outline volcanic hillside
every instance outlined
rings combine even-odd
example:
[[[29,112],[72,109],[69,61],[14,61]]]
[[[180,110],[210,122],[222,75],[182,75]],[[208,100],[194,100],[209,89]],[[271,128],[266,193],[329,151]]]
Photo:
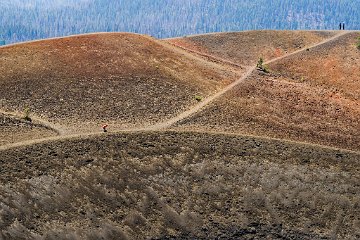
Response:
[[[248,137],[217,134],[164,132],[147,132],[107,135],[85,138],[68,139],[6,150],[1,152],[0,171],[0,239],[36,239],[42,236],[46,239],[253,239],[326,239],[335,235],[344,240],[359,235],[360,197],[359,175],[360,167],[360,154],[321,147]]]
[[[0,125],[0,137],[4,139],[0,148],[0,239],[300,239],[360,239],[360,145],[359,70],[360,50],[355,47],[360,32],[322,32],[250,31],[252,32],[214,34],[166,40],[156,40],[142,35],[118,33],[84,35],[26,43],[0,48]],[[270,70],[266,71],[255,66],[260,55],[264,56]],[[32,123],[23,119],[25,107],[31,109]],[[110,132],[98,132],[100,123],[110,123]]]
[[[181,47],[222,59],[228,60],[234,63],[246,66],[251,66],[257,63],[258,59],[262,57],[265,59],[272,59],[300,49],[312,44],[320,42],[323,40],[335,35],[336,31],[282,31],[265,30],[261,31],[250,31],[227,33],[217,33],[169,39],[167,41]]]
[[[355,100],[353,105],[351,107],[360,109],[360,51],[356,48],[357,40],[360,36],[356,31],[339,38],[334,41],[321,45],[316,48],[275,62],[270,64],[270,68],[275,72],[296,82],[306,82],[309,86],[325,88],[333,91],[332,98],[341,101],[345,101],[349,100],[347,103],[351,105],[351,101]]]
[[[1,99],[0,106],[5,109],[13,111],[22,111],[26,107],[30,108],[33,114],[53,122],[58,122],[74,131],[97,131],[101,123],[110,123],[113,129],[117,127],[121,128],[158,122],[177,114],[196,102],[195,96],[207,97],[219,88],[235,79],[237,75],[229,67],[219,65],[194,57],[167,44],[145,36],[132,34],[118,33],[105,33],[77,36],[57,39],[38,41],[0,48],[0,93]]]
[[[6,114],[0,112],[0,145],[4,145],[22,141],[31,140],[35,138],[44,138],[54,136],[56,136],[58,133],[49,127],[45,126],[40,123],[31,123],[20,118],[18,118],[12,115]]]
[[[265,73],[261,71],[254,71],[252,75],[229,92],[208,106],[202,111],[178,124],[180,128],[248,134],[287,139],[334,146],[347,149],[360,150],[360,103],[359,99],[360,83],[359,73],[360,69],[360,52],[355,46],[359,33],[348,33],[338,38],[321,45],[279,60],[269,64],[270,73]]]

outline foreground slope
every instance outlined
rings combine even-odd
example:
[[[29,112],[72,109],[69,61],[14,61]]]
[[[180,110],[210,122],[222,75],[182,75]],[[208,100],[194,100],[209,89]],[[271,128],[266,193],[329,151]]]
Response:
[[[356,150],[360,150],[360,131],[359,70],[360,51],[355,46],[358,33],[348,33],[332,41],[272,63],[270,65],[271,73],[256,71],[245,81],[241,83],[232,90],[197,114],[178,123],[177,127],[183,129],[197,129],[258,135],[302,141]],[[329,62],[336,61],[333,65],[329,66]]]
[[[101,123],[110,123],[112,127],[124,128],[153,123],[170,117],[196,103],[194,95],[207,96],[233,80],[236,75],[226,67],[207,62],[146,36],[122,33],[105,33],[76,36],[72,37],[39,41],[4,47],[0,49],[0,106],[13,111],[20,111],[28,106],[35,115],[53,122],[61,123],[75,131],[87,130],[92,131],[98,128]]]
[[[237,64],[248,66],[255,65],[260,57],[267,59],[271,59],[282,56],[300,49],[312,44],[320,42],[335,35],[336,31],[284,31],[263,30],[259,31],[250,31],[227,33],[219,33],[200,35],[178,38],[168,39],[169,42],[188,49],[220,58],[231,61]]]
[[[178,239],[253,238],[319,239],[334,237],[351,239],[360,237],[359,228],[360,202],[359,153],[251,137],[189,132],[180,133],[172,132],[138,133],[118,134],[57,141],[10,149],[0,152],[0,238],[17,239],[45,236],[49,239],[98,239],[102,237],[109,239],[167,239],[171,236]]]

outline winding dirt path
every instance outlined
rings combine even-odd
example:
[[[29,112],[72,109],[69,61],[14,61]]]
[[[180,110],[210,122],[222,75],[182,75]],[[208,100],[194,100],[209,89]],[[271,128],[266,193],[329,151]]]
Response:
[[[227,92],[232,89],[237,85],[247,79],[256,68],[257,67],[250,67],[241,78],[232,83],[228,85],[218,92],[211,96],[203,100],[199,103],[188,110],[184,112],[183,112],[177,116],[168,120],[168,121],[156,124],[144,130],[159,130],[170,127],[172,125],[191,116],[200,111],[206,106],[223,95]]]
[[[196,105],[174,117],[164,122],[161,122],[147,127],[130,129],[120,130],[115,131],[111,133],[129,132],[152,131],[157,131],[162,130],[168,128],[174,124],[178,122],[188,118],[193,115],[201,111],[203,108],[222,96],[236,86],[244,81],[256,70],[256,66],[246,68],[246,71],[242,77],[230,84],[225,87],[221,90],[217,92],[213,95],[205,99]],[[84,138],[104,134],[100,132],[94,132],[78,134],[72,134],[66,133],[66,130],[49,122],[36,118],[33,119],[59,132],[60,136],[38,139],[26,141],[0,146],[0,151],[6,150],[12,148],[20,147],[52,141],[67,139],[78,138]],[[310,46],[307,46],[301,49],[274,59],[264,62],[267,64],[277,61],[310,49],[332,41],[353,31],[343,31],[334,36],[325,40]],[[299,142],[287,140],[283,139],[284,141],[303,144],[308,144],[310,143]],[[0,112],[5,114],[9,114],[8,112],[4,112],[0,110]],[[184,49],[180,48],[179,51],[185,51]],[[17,117],[16,113],[10,114]],[[322,146],[325,147],[332,148],[327,146]],[[267,138],[265,137],[259,137],[260,138]],[[171,46],[175,48],[177,47]]]
[[[256,66],[252,66],[254,67],[249,67],[241,78],[230,84],[218,92],[211,96],[205,99],[201,102],[190,109],[169,120],[165,122],[153,125],[147,130],[160,130],[169,127],[174,124],[189,117],[202,110],[206,106],[223,95],[230,90],[247,79],[252,73],[252,72],[256,70]],[[310,46],[308,46],[293,52],[273,59],[264,63],[268,64],[288,57],[318,46],[334,40],[344,35],[349,33],[351,31],[344,31],[332,37]]]

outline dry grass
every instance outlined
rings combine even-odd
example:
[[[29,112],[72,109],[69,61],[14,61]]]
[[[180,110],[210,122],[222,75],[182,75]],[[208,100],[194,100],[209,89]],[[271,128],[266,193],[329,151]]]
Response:
[[[238,64],[251,66],[255,65],[259,58],[262,57],[266,60],[282,56],[283,55],[298,50],[307,46],[321,41],[334,35],[337,32],[329,31],[276,31],[264,30],[262,31],[251,31],[228,33],[221,33],[193,36],[182,38],[169,39],[169,41],[177,45],[196,51],[208,54],[231,61]]]
[[[155,132],[109,135],[100,137],[53,142],[15,149],[2,152],[0,179],[2,183],[0,193],[1,211],[1,237],[8,238],[21,236],[55,236],[54,228],[58,233],[58,237],[72,236],[73,239],[84,238],[92,239],[109,234],[119,237],[133,239],[176,237],[187,238],[246,237],[290,237],[310,239],[336,236],[340,238],[359,237],[360,203],[359,194],[359,154],[307,145],[300,145],[255,138],[215,134],[195,133]]]
[[[111,34],[93,34],[60,39],[39,41],[1,48],[0,67],[0,107],[14,111],[22,111],[26,106],[31,108],[34,114],[47,120],[57,122],[78,131],[98,129],[100,124],[106,122],[110,123],[112,127],[124,128],[136,125],[140,126],[157,122],[171,117],[183,111],[197,102],[193,99],[193,95],[207,96],[231,81],[237,76],[226,67],[212,63],[207,63],[162,43],[154,39],[145,36],[132,34],[113,33]]]

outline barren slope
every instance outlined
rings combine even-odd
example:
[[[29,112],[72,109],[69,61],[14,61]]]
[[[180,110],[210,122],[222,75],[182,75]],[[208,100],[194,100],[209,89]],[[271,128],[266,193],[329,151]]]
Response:
[[[0,145],[4,145],[17,142],[48,137],[57,135],[57,132],[47,127],[37,124],[30,123],[21,119],[8,115],[0,113]]]
[[[228,33],[218,33],[192,36],[181,38],[168,39],[168,41],[176,45],[180,46],[199,52],[215,56],[224,59],[229,60],[237,64],[250,66],[256,64],[260,56],[266,59],[270,59],[281,56],[305,47],[306,46],[319,42],[336,34],[334,31],[280,31],[264,30],[262,31],[251,31]]]
[[[0,238],[17,239],[43,235],[49,239],[65,237],[75,239],[79,238],[98,239],[137,239],[152,238],[167,239],[171,236],[181,239],[254,238],[318,239],[337,236],[341,239],[360,237],[359,227],[360,203],[359,154],[331,149],[249,137],[216,134],[194,133],[155,132],[107,135],[83,139],[63,140],[2,151],[0,162]]]
[[[360,105],[358,92],[360,88],[359,81],[359,58],[360,52],[354,46],[357,34],[350,33],[330,42],[301,53],[270,64],[271,74],[265,74],[257,71],[253,73],[251,77],[221,98],[216,101],[201,112],[178,124],[179,128],[220,131],[267,136],[315,143],[356,150],[360,150]],[[326,65],[333,60],[338,62],[336,69],[343,68],[338,75]],[[317,66],[312,68],[312,62]],[[310,71],[309,68],[317,70]]]
[[[20,143],[16,146],[4,146],[0,152],[0,239],[112,239],[355,239],[360,239],[360,166],[359,51],[354,46],[357,33],[350,33],[335,40],[270,64],[271,73],[248,70],[249,77],[238,78],[239,85],[222,95],[222,91],[244,68],[235,69],[225,62],[197,57],[165,43],[140,35],[111,33],[86,35],[28,43],[0,48],[0,108],[21,112],[27,105],[36,115],[44,118],[43,125],[65,130],[60,125],[77,134]],[[268,60],[332,36],[335,32],[300,32],[261,31],[210,35],[171,40],[206,53],[247,65],[255,64],[260,53]],[[2,113],[0,117],[0,138],[8,142],[20,139],[26,140],[52,134],[49,130]],[[100,124],[106,121],[112,130],[158,123],[152,127],[169,125],[184,117],[174,128],[195,130],[195,132],[159,132],[155,131],[108,134],[93,134],[85,132],[97,131]],[[199,109],[209,98],[187,111],[189,107],[196,104],[195,95],[220,97],[196,114],[187,119],[188,113]],[[283,139],[315,143],[356,150],[350,151],[310,144],[290,142]],[[240,135],[244,133],[266,137]]]
[[[270,64],[272,71],[280,74],[289,78],[294,82],[305,82],[315,87],[325,88],[333,91],[332,98],[339,101],[356,100],[357,105],[352,106],[360,109],[360,50],[356,48],[356,45],[360,36],[360,32],[354,32],[345,35],[331,42],[322,45],[310,50]]]
[[[195,102],[194,95],[207,96],[234,79],[235,74],[227,68],[192,57],[188,54],[182,54],[149,37],[133,34],[111,33],[109,34],[93,34],[33,42],[0,48],[0,106],[6,109],[22,111],[25,107],[29,107],[36,115],[55,122],[59,122],[75,129],[97,130],[100,124],[106,122],[121,128],[152,123],[168,118],[182,111]]]

